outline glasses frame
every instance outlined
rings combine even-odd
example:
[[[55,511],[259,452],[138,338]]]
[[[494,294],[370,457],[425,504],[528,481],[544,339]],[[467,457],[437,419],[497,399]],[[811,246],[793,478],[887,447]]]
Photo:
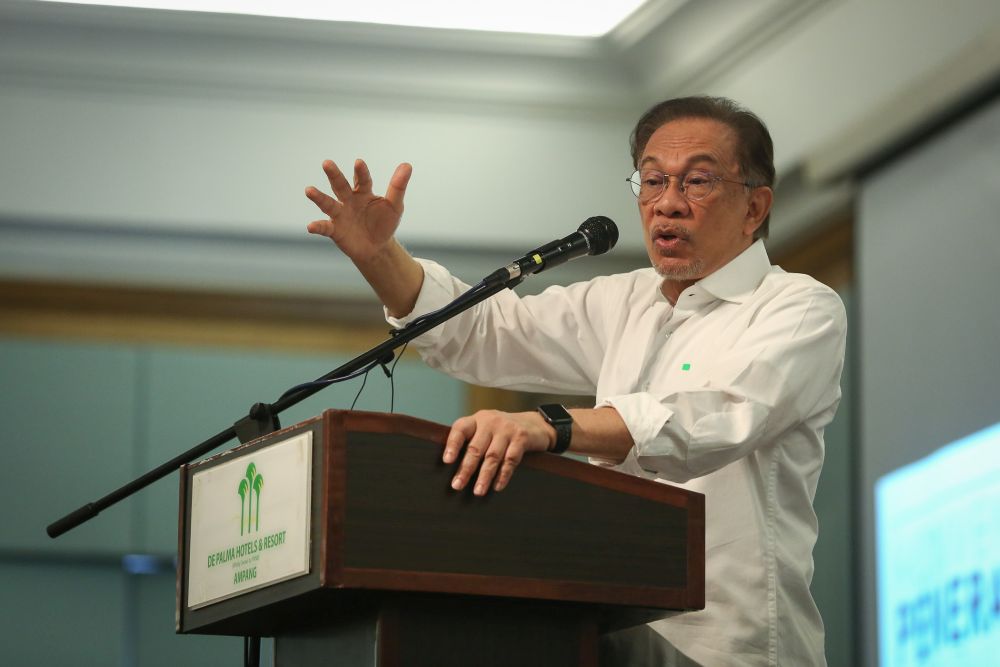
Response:
[[[699,201],[705,199],[714,191],[714,187],[717,182],[726,182],[741,185],[750,189],[758,187],[752,183],[728,179],[718,176],[707,170],[694,169],[679,175],[671,174],[654,169],[636,169],[625,181],[629,183],[633,194],[642,204],[658,199],[669,187],[671,179],[676,179],[678,183],[678,188],[682,195],[690,201]],[[662,189],[656,194],[643,200],[640,195],[642,184],[640,179],[642,171],[658,173],[665,177]],[[693,172],[706,175],[710,183],[709,189],[702,197],[692,197],[688,194],[684,185],[684,179]]]

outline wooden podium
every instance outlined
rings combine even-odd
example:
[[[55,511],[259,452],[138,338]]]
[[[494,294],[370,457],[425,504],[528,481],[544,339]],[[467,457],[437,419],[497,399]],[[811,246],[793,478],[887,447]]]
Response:
[[[701,609],[704,605],[704,496],[550,454],[527,455],[506,490],[481,497],[449,488],[455,467],[440,462],[448,427],[401,415],[327,410],[321,415],[181,469],[176,631],[185,633],[275,637],[276,665],[379,665],[597,665],[598,634],[664,617],[668,611]],[[308,573],[194,608],[188,606],[193,475],[306,432],[312,432],[311,516],[308,527]]]

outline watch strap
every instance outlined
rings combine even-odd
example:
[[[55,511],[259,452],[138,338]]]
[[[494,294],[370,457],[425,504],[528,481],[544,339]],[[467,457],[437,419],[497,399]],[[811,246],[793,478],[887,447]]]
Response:
[[[556,439],[554,445],[549,451],[556,454],[561,454],[569,448],[572,435],[573,419],[562,405],[556,404],[548,404],[537,407],[543,418],[556,430]]]

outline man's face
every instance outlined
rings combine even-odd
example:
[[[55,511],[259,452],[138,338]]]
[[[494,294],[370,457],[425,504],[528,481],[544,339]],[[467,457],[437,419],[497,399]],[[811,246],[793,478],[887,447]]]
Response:
[[[647,251],[654,268],[665,278],[664,293],[674,301],[683,288],[719,269],[746,249],[753,242],[753,233],[763,220],[770,206],[771,197],[769,188],[758,188],[750,193],[740,184],[723,181],[716,182],[708,196],[696,201],[688,200],[680,190],[679,179],[672,177],[663,193],[647,202],[639,202]],[[735,135],[728,126],[710,119],[692,118],[672,121],[660,127],[650,138],[640,158],[639,169],[652,169],[679,177],[692,170],[706,171],[731,181],[742,181],[736,150]]]

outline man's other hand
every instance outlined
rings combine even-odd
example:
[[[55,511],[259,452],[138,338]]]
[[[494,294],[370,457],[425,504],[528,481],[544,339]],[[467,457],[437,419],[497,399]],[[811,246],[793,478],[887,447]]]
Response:
[[[494,491],[501,491],[507,486],[514,471],[526,453],[534,451],[548,451],[553,446],[556,436],[555,429],[545,421],[538,412],[507,413],[493,410],[484,410],[454,421],[446,442],[442,460],[447,464],[454,463],[462,456],[458,471],[452,481],[452,489],[462,490],[479,471],[473,489],[474,495],[483,496],[492,487]]]

